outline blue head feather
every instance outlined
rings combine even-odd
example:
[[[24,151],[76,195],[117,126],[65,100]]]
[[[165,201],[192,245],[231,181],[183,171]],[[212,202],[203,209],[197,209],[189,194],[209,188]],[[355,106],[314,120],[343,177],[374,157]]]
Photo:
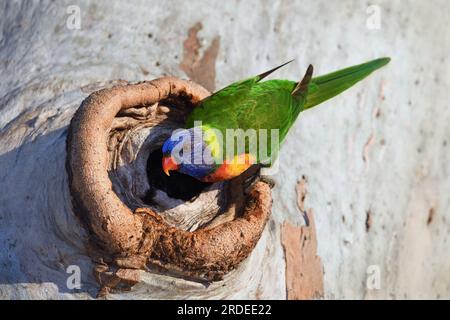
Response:
[[[178,172],[189,175],[195,178],[200,179],[212,173],[216,168],[209,146],[203,141],[203,134],[200,128],[192,128],[187,130],[178,130],[173,133],[170,138],[165,141],[163,145],[162,150],[164,156],[172,156],[175,160],[179,167]]]

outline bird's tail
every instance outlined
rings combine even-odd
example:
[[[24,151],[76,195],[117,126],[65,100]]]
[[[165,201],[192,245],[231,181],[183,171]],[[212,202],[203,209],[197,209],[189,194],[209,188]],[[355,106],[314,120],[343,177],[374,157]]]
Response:
[[[390,58],[380,58],[369,62],[347,68],[325,75],[313,78],[309,84],[307,98],[303,110],[311,108],[341,93],[369,75],[374,71],[384,66],[389,63]]]

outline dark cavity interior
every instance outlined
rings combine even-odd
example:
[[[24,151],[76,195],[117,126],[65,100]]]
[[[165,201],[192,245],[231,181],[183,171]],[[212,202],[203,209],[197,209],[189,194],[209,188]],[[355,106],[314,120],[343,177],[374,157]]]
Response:
[[[154,189],[155,188],[166,192],[169,197],[180,199],[187,201],[197,196],[206,188],[212,184],[203,182],[202,182],[188,175],[183,174],[176,171],[171,171],[169,177],[164,173],[162,167],[162,151],[161,148],[152,152],[149,156],[147,163],[147,174],[150,186]],[[148,203],[152,203],[152,193],[150,193],[143,200]]]

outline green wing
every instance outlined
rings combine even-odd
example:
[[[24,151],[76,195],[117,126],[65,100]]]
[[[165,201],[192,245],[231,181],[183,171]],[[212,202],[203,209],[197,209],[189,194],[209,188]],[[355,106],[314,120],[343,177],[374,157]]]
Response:
[[[280,128],[281,124],[290,120],[295,120],[291,117],[295,108],[293,97],[291,93],[297,83],[285,80],[272,80],[259,83],[252,83],[249,87],[249,82],[245,82],[235,88],[228,87],[220,91],[220,93],[205,99],[189,116],[185,127],[192,127],[195,121],[200,121],[205,125],[223,130],[230,129],[257,129],[264,128],[268,129],[275,128]]]
[[[245,152],[253,154],[259,162],[267,163],[276,156],[278,149],[303,106],[307,95],[293,95],[292,93],[297,84],[293,81],[281,80],[274,80],[258,82],[251,79],[228,87],[206,99],[191,113],[186,124],[187,128],[198,124],[194,121],[201,121],[201,125],[220,130],[225,143],[231,142],[228,129],[242,129],[233,133],[246,135],[245,146]],[[234,150],[228,150],[222,144],[219,148],[223,151],[233,151],[232,155],[239,154],[237,138],[234,142]],[[253,149],[248,143],[249,137],[256,138]]]
[[[195,121],[202,121],[202,124],[213,125],[211,123],[220,124],[220,128],[231,128],[229,129],[243,128],[236,123],[237,115],[245,111],[247,105],[252,103],[253,96],[252,92],[257,86],[261,85],[260,81],[276,70],[291,62],[292,60],[257,76],[234,83],[222,89],[203,100],[194,110],[189,116],[186,122],[186,127],[188,128],[193,127]]]
[[[226,141],[227,129],[240,129],[245,133],[250,133],[249,129],[255,133],[258,146],[261,129],[265,129],[266,139],[263,160],[259,156],[259,152],[253,155],[260,161],[267,162],[273,154],[271,134],[273,129],[278,129],[278,143],[283,140],[305,101],[306,95],[291,95],[296,85],[294,81],[280,80],[275,80],[260,82],[266,76],[286,64],[286,63],[258,76],[235,83],[215,93],[201,102],[189,116],[186,122],[186,127],[192,127],[200,124],[195,122],[201,120],[201,124],[219,130]],[[252,153],[253,149],[248,146],[248,137],[245,146],[245,151]],[[237,139],[234,154],[237,154]],[[219,149],[226,150],[222,144]]]

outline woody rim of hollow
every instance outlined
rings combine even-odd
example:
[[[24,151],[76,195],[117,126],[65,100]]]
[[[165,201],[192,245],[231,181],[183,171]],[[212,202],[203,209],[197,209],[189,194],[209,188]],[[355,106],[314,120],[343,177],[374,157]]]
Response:
[[[130,267],[144,269],[148,263],[157,265],[169,270],[176,270],[188,276],[193,275],[210,280],[220,279],[224,274],[233,269],[250,254],[260,237],[271,211],[271,195],[269,185],[260,181],[253,184],[245,197],[243,213],[233,220],[207,228],[201,228],[191,232],[169,225],[158,213],[147,208],[138,208],[133,211],[123,203],[113,190],[111,181],[108,175],[108,136],[113,120],[119,112],[140,105],[150,105],[167,98],[188,98],[193,105],[209,95],[208,91],[193,82],[167,77],[145,82],[118,86],[94,92],[84,100],[71,121],[67,143],[67,168],[73,205],[76,213],[82,220],[90,232],[93,243],[111,257],[117,265],[127,265],[127,261],[135,261]],[[165,115],[170,118],[170,112]]]

